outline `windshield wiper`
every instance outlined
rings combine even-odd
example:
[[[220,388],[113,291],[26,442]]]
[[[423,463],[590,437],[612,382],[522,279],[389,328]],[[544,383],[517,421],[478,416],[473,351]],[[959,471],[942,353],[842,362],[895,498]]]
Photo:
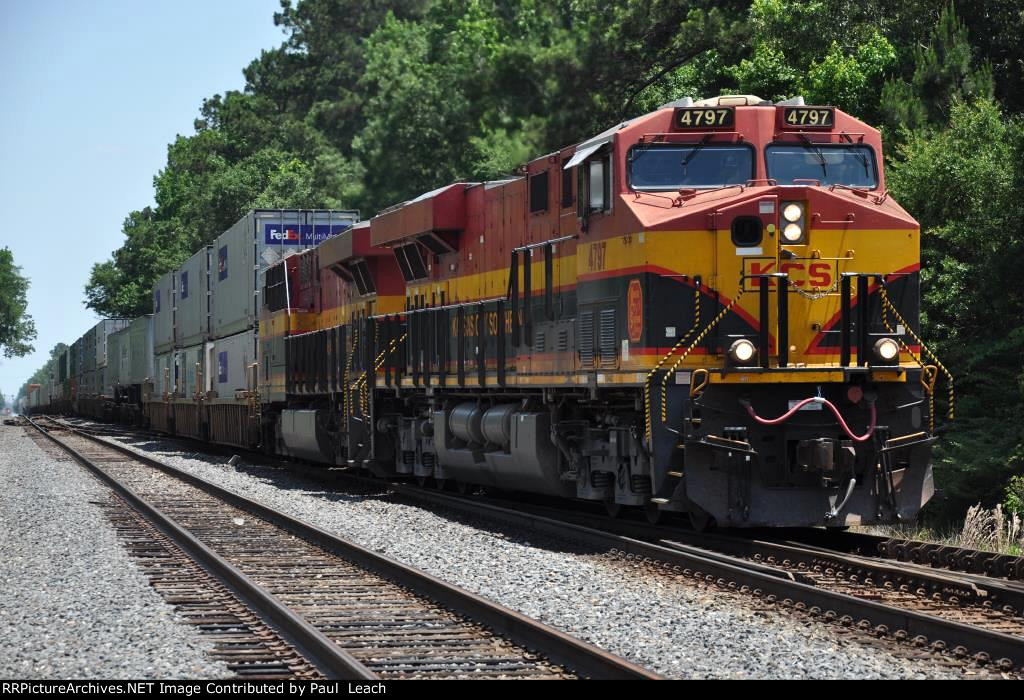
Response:
[[[823,171],[823,181],[827,179],[827,162],[821,150],[805,134],[800,133],[799,136],[805,143],[804,148],[813,152],[818,158]]]
[[[688,164],[707,144],[710,141],[712,134],[706,134],[698,144],[694,146],[690,152],[679,162],[682,167],[685,176]]]
[[[871,178],[871,173],[867,157],[855,147],[850,149],[853,153],[860,161],[864,168],[866,177]],[[852,145],[854,144],[853,139],[845,131],[840,134],[840,138],[844,138]]]

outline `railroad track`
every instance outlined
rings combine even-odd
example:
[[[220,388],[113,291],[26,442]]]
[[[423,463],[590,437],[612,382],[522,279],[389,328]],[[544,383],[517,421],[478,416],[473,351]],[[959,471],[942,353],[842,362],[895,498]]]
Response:
[[[969,568],[963,564],[984,560],[979,557],[938,560],[923,564],[888,559],[891,549],[872,555],[869,550],[883,540],[891,545],[894,540],[850,533],[780,532],[785,537],[801,536],[802,541],[794,539],[768,540],[755,537],[700,533],[595,515],[584,511],[461,496],[399,482],[388,482],[386,486],[403,496],[536,530],[551,536],[581,542],[646,563],[657,569],[728,588],[902,645],[942,653],[1005,671],[1024,669],[1024,585],[1021,581],[976,572],[935,568],[939,566]],[[330,472],[331,477],[379,488],[382,482],[339,470]],[[1000,571],[1012,578],[1015,568],[1002,566]],[[838,550],[821,544],[838,540]],[[305,473],[314,474],[325,470],[309,468]]]
[[[493,499],[472,499],[399,483],[389,485],[400,493],[485,517],[489,516],[565,537],[615,549],[629,557],[669,568],[700,580],[742,592],[884,639],[946,654],[1006,671],[1024,669],[1024,583],[967,572],[938,570],[928,566],[845,552],[797,542],[756,539],[747,536],[699,533],[532,504],[512,504]]]
[[[129,449],[50,420],[44,425],[30,421],[33,427],[99,477],[148,522],[144,525],[125,524],[135,545],[142,546],[147,526],[191,556],[239,601],[235,612],[251,611],[279,640],[268,643],[280,654],[275,668],[268,670],[264,650],[249,648],[261,671],[290,672],[353,679],[456,678],[658,678],[655,674],[531,619]],[[252,635],[236,639],[243,653]],[[237,629],[237,620],[223,620],[228,629]]]

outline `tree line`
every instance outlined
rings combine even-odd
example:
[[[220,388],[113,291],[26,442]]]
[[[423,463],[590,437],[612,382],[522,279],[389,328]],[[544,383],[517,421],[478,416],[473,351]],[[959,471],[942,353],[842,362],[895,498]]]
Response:
[[[281,46],[264,51],[244,69],[245,88],[204,99],[193,132],[169,144],[166,165],[154,178],[156,205],[128,213],[123,226],[124,244],[94,269],[85,291],[87,305],[103,316],[134,316],[151,311],[150,289],[157,276],[176,266],[253,207],[356,207],[366,214],[456,179],[478,180],[506,175],[530,157],[579,141],[624,119],[683,96],[752,93],[771,100],[801,94],[809,103],[834,105],[884,129],[889,190],[922,225],[924,336],[958,379],[957,427],[939,444],[936,475],[942,495],[929,510],[934,519],[961,515],[970,502],[999,502],[1011,477],[1024,467],[1024,323],[1024,291],[1017,269],[1024,246],[1024,64],[1018,40],[1024,33],[1024,12],[1015,0],[911,0],[900,4],[872,0],[408,0],[283,0],[273,20],[285,33]]]

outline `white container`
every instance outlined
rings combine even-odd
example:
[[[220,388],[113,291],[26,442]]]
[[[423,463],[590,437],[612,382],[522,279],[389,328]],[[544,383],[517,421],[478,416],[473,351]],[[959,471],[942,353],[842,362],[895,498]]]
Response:
[[[174,316],[175,296],[174,298],[176,276],[174,272],[168,272],[158,279],[153,290],[154,314],[154,349],[156,353],[163,353],[174,347]]]
[[[235,398],[236,392],[250,390],[251,378],[250,366],[257,360],[258,355],[257,336],[255,331],[249,330],[235,335],[213,341],[211,355],[208,359],[208,365],[211,369],[210,376],[210,388],[216,392],[218,399]]]

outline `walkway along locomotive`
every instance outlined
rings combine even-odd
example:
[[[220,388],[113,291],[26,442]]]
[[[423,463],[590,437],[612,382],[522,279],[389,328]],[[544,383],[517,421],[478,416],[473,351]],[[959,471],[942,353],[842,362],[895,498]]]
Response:
[[[494,182],[450,184],[387,210],[267,267],[260,277],[258,339],[237,394],[229,397],[198,380],[195,390],[147,385],[139,411],[166,430],[374,472],[600,501],[612,511],[641,506],[653,521],[666,511],[687,512],[698,526],[838,526],[912,519],[933,493],[930,452],[936,433],[935,380],[944,373],[952,418],[952,377],[919,340],[919,225],[886,193],[879,132],[835,108],[804,105],[801,99],[772,104],[753,96],[727,96],[695,102],[685,99],[622,123],[580,144],[532,160],[517,176]],[[213,370],[214,355],[197,354],[195,368]],[[237,406],[231,414],[213,415],[217,403]]]

